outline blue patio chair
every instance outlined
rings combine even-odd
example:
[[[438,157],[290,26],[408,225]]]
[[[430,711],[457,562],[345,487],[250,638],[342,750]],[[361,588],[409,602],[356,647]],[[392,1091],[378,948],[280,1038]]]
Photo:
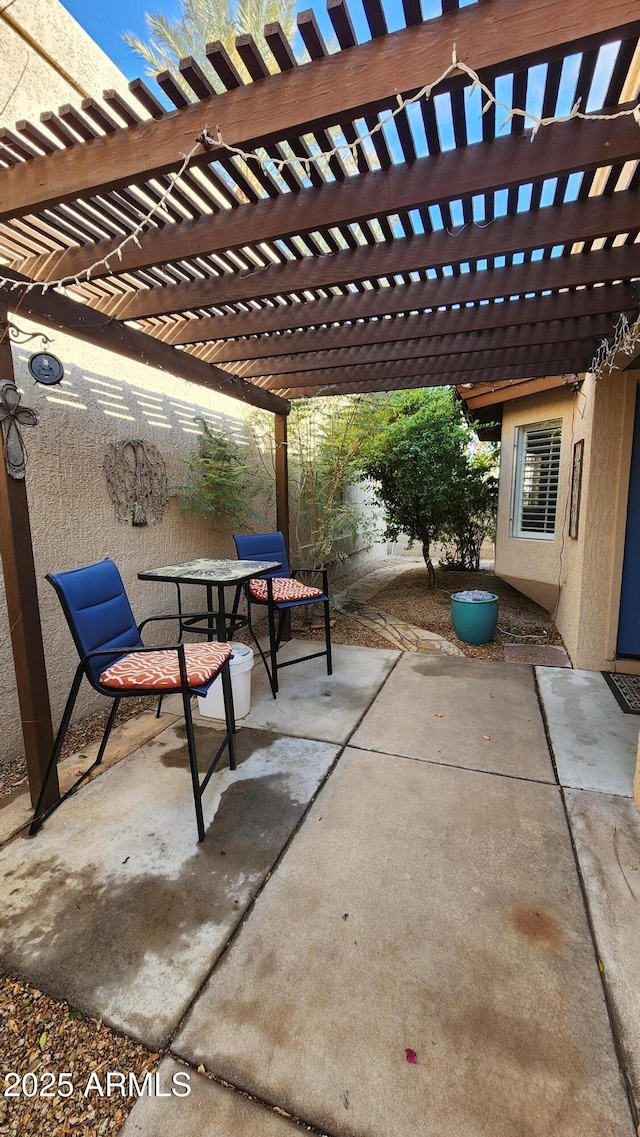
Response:
[[[246,586],[247,605],[250,630],[266,669],[274,699],[278,691],[278,669],[315,658],[327,656],[327,674],[332,675],[332,662],[328,574],[326,569],[306,568],[290,569],[284,537],[280,532],[252,535],[233,535],[238,556],[240,560],[273,561],[281,562],[282,567],[275,572],[250,579]],[[322,602],[324,608],[325,650],[278,663],[277,657],[286,615],[294,608]],[[253,604],[266,605],[268,616],[270,666],[254,632],[251,619],[251,608]],[[322,589],[304,585],[295,579],[298,573],[322,574]],[[279,615],[277,630],[275,620],[276,611]]]
[[[229,663],[231,649],[224,643],[173,644],[167,647],[144,647],[140,632],[150,622],[176,620],[175,614],[150,617],[137,626],[119,570],[111,559],[104,560],[84,567],[47,576],[59,598],[80,658],[57,734],[29,833],[36,833],[48,815],[61,804],[102,761],[122,697],[173,692],[181,692],[185,719],[188,755],[192,782],[199,842],[205,838],[202,804],[203,793],[224,750],[228,749],[230,769],[235,769],[233,738],[235,726]],[[83,677],[98,691],[114,700],[96,760],[61,798],[47,809],[41,810],[48,783],[57,764]],[[222,679],[226,720],[226,733],[202,781],[199,775],[190,700],[192,694],[205,695],[219,673]]]

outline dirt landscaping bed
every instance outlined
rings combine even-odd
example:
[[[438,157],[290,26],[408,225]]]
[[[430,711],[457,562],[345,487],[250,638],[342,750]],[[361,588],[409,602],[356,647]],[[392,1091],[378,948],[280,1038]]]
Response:
[[[371,606],[440,635],[454,643],[468,657],[495,660],[503,660],[503,644],[517,643],[564,646],[550,614],[489,571],[464,572],[436,570],[437,589],[429,589],[426,570],[420,567],[409,569],[368,601]],[[450,611],[450,597],[452,593],[471,589],[481,589],[497,594],[499,598],[498,625],[493,641],[484,645],[470,645],[458,640],[452,625]]]

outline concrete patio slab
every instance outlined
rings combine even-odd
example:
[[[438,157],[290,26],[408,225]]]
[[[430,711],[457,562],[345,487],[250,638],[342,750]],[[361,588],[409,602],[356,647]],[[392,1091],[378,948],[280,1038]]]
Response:
[[[163,712],[161,719],[156,718],[155,712],[144,712],[116,726],[112,732],[103,761],[90,776],[93,780],[163,731],[177,718],[176,714],[167,714]],[[12,794],[0,799],[0,845],[9,840],[30,822],[34,812],[27,787],[18,789]],[[58,765],[59,789],[64,793],[96,759],[100,743],[100,738],[75,754],[71,755]]]
[[[569,789],[566,794],[569,816],[594,930],[598,954],[603,966],[603,977],[613,1010],[620,1045],[636,1109],[640,1112],[640,996],[638,982],[640,971],[640,938],[638,934],[638,920],[640,897],[640,815],[631,799]]]
[[[0,967],[156,1048],[165,1043],[295,828],[338,752],[338,747],[243,729],[238,735],[238,770],[215,773],[203,798],[207,839],[199,846],[182,723],[172,725],[136,755],[125,759],[77,794],[52,815],[35,838],[20,838],[0,851],[0,887],[3,898],[3,920],[0,929]],[[199,755],[211,755],[215,744],[214,731],[198,731]]]
[[[326,659],[320,658],[301,663],[291,670],[286,669],[279,674],[280,688],[277,699],[273,699],[264,668],[258,656],[252,674],[252,707],[242,726],[330,742],[345,743],[372,702],[400,655],[396,650],[389,651],[336,644],[333,649],[333,675],[326,674]],[[319,649],[323,645],[293,640],[281,648],[279,656],[283,660],[297,658]]]
[[[205,986],[172,1046],[176,1054],[332,1135],[388,1137],[630,1137],[633,1126],[616,1059],[558,788],[547,785],[349,749],[340,761],[235,940]]]
[[[160,1065],[158,1072],[160,1091],[172,1095],[167,1097],[146,1096],[139,1099],[120,1132],[120,1137],[160,1137],[164,1135],[175,1137],[297,1137],[302,1133],[298,1126],[268,1108],[210,1080],[167,1057]],[[190,1094],[182,1096],[185,1074],[189,1077]],[[175,1074],[182,1075],[175,1086],[172,1081]]]
[[[624,714],[600,672],[546,668],[537,670],[538,685],[560,782],[563,786],[631,797],[640,722],[636,716]]]
[[[552,782],[554,777],[536,693],[532,668],[526,666],[447,657],[419,657],[404,654],[350,743],[365,750],[378,750],[424,760]]]

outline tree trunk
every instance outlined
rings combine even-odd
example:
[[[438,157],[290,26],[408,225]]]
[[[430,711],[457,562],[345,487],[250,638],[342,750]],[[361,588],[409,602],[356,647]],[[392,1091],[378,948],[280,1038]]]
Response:
[[[430,541],[423,541],[422,546],[422,551],[428,575],[428,586],[431,590],[436,588],[436,580],[434,567],[430,555]]]

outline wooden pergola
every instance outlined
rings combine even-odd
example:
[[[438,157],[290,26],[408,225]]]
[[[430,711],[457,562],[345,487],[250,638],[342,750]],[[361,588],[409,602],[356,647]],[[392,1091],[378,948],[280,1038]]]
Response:
[[[0,133],[0,274],[20,286],[0,285],[0,319],[13,307],[125,355],[273,412],[276,417],[280,525],[286,526],[286,418],[289,398],[395,390],[446,384],[514,383],[582,373],[620,317],[637,314],[640,270],[640,123],[628,112],[638,103],[640,11],[636,0],[585,5],[584,0],[441,0],[441,14],[424,22],[419,0],[402,0],[405,26],[390,34],[381,0],[362,0],[370,38],[359,43],[346,0],[328,0],[327,11],[339,49],[330,52],[312,11],[300,14],[297,28],[306,53],[302,62],[278,24],[265,28],[271,71],[251,36],[237,40],[243,75],[219,42],[206,47],[207,69],[190,58],[180,62],[181,84],[168,72],[157,77],[163,101],[138,79],[130,85],[130,100],[112,90]],[[32,790],[51,732],[38,623],[25,627],[36,595],[23,485],[8,478],[0,473],[5,578]],[[447,70],[454,51],[499,101],[546,118],[568,115],[577,103],[586,115],[533,130],[521,114],[508,117],[492,102],[481,115],[485,97],[460,69],[409,106],[397,107]],[[137,240],[117,250],[168,188],[168,180],[190,152],[189,166]],[[30,282],[53,282],[70,277],[67,288],[25,289]],[[3,375],[12,376],[7,340],[0,344]],[[258,154],[260,161],[243,162],[228,146]]]

